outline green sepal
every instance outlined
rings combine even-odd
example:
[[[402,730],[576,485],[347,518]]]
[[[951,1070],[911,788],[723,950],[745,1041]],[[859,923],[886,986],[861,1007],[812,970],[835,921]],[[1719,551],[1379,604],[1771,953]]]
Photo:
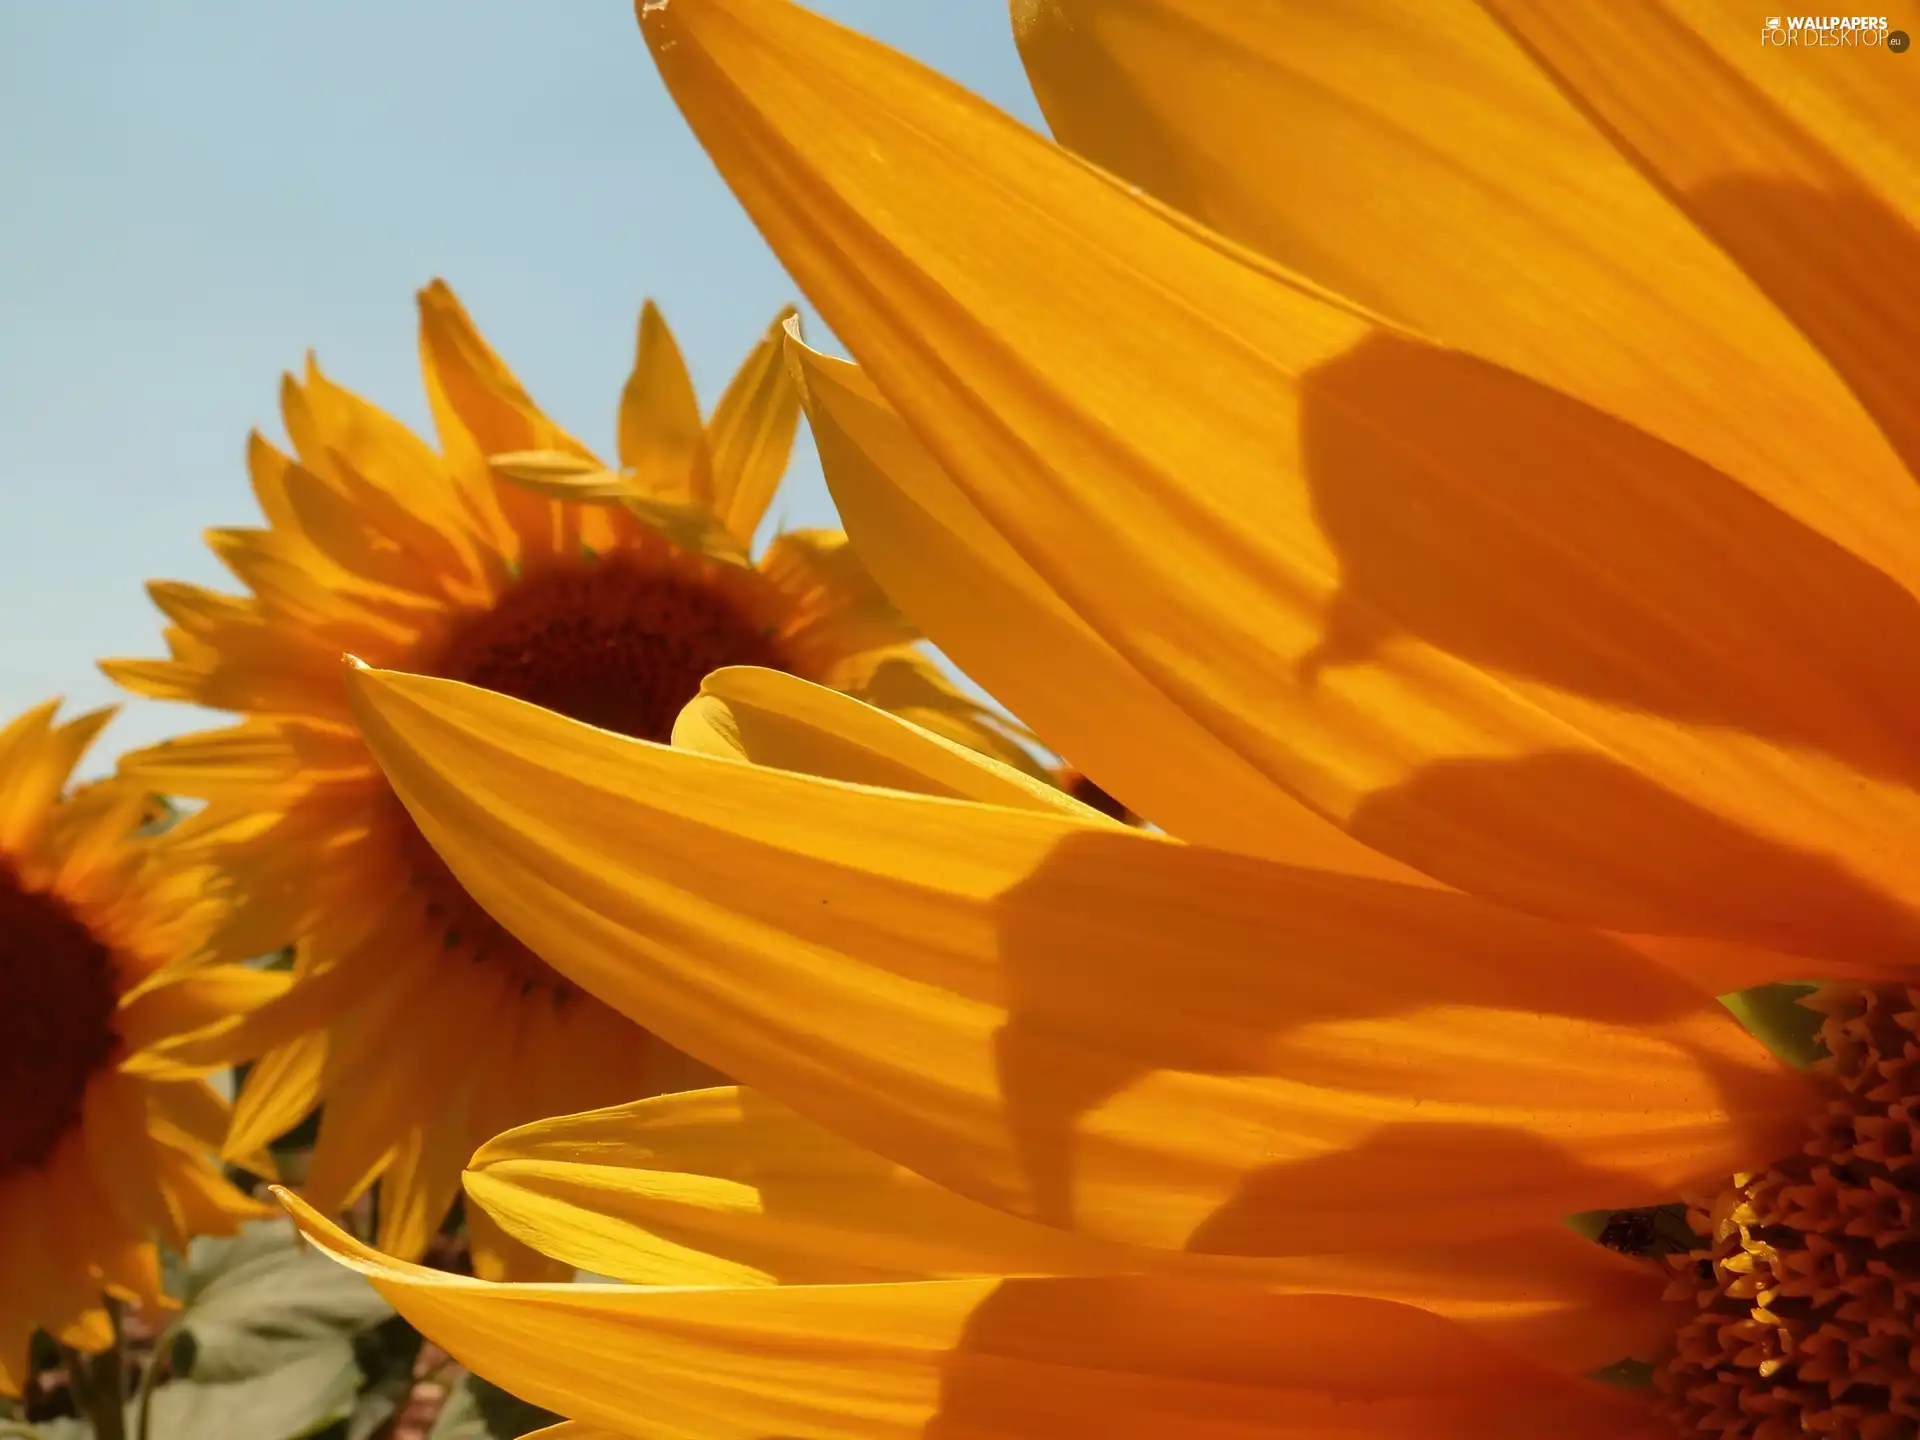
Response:
[[[1782,1060],[1802,1070],[1829,1056],[1820,1036],[1823,1016],[1798,1002],[1821,987],[1805,982],[1779,982],[1722,995],[1720,1001],[1740,1023]]]
[[[1624,1358],[1590,1372],[1589,1378],[1616,1388],[1639,1389],[1652,1387],[1655,1367],[1649,1362],[1631,1358]]]

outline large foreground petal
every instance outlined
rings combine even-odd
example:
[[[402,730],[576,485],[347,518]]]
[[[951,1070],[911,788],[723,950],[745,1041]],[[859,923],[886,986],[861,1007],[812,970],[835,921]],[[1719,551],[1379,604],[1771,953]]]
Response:
[[[1292,1293],[1341,1293],[1395,1301],[1438,1312],[1545,1364],[1579,1375],[1628,1355],[1652,1355],[1673,1328],[1660,1268],[1609,1252],[1560,1225],[1463,1244],[1438,1239],[1401,1251],[1259,1260],[1137,1248],[1028,1222],[955,1194],[840,1138],[758,1092],[731,1087],[664,1096],[604,1110],[537,1122],[496,1138],[476,1154],[465,1179],[469,1196],[526,1244],[584,1270],[639,1284],[728,1286],[918,1280],[980,1276],[1187,1273]]]
[[[1474,0],[1349,0],[1335,8],[1297,0],[1014,0],[1016,32],[1039,102],[1060,142],[1275,259],[1446,342],[1523,371],[1687,449],[1911,580],[1920,571],[1920,495],[1863,409],[1811,345],[1728,256],[1635,167]],[[1697,51],[1659,11],[1716,8],[1628,4],[1489,5],[1553,32],[1581,77],[1600,67],[1621,78],[1597,98],[1659,112],[1685,146],[1750,149],[1758,129],[1748,112],[1703,122]],[[1758,46],[1759,10],[1738,2],[1718,6],[1726,51],[1763,85],[1877,85],[1913,104],[1914,88],[1883,53],[1806,55]],[[1871,243],[1869,233],[1805,210],[1794,227],[1840,248]],[[1840,286],[1883,325],[1906,303],[1906,287]],[[1838,262],[1826,255],[1794,269],[1798,276],[1899,273],[1912,265]],[[1879,146],[1897,156],[1920,115],[1877,114]],[[1906,383],[1896,365],[1876,372],[1892,388]],[[1781,214],[1764,216],[1769,237],[1779,234]]]
[[[866,566],[892,598],[946,654],[1131,810],[1181,838],[1324,869],[1411,880],[1417,873],[1356,843],[1279,787],[1171,701],[1089,626],[971,505],[856,367],[813,350],[794,338],[788,343],[829,487]]]
[[[1145,1277],[1051,1280],[966,1280],[894,1285],[652,1290],[585,1286],[497,1286],[389,1261],[288,1199],[308,1238],[365,1275],[411,1322],[468,1366],[533,1401],[593,1424],[664,1440],[761,1440],[771,1434],[837,1440],[1085,1435],[1223,1440],[1341,1435],[1349,1440],[1530,1440],[1545,1432],[1575,1440],[1624,1440],[1646,1434],[1643,1411],[1630,1399],[1520,1364],[1434,1315],[1373,1300],[1266,1295],[1248,1288]]]
[[[1920,132],[1920,88],[1914,86],[1910,60],[1888,50],[1879,26],[1866,35],[1839,30],[1801,31],[1795,22],[1828,20],[1828,16],[1762,16],[1761,8],[1731,0],[1631,0],[1591,7],[1544,4],[1537,0],[1483,0],[1554,78],[1760,286],[1851,386],[1914,474],[1920,474],[1920,391],[1912,382],[1912,357],[1920,344],[1920,297],[1906,280],[1920,263],[1920,176],[1912,138]],[[1806,483],[1842,497],[1861,488],[1848,446],[1836,466],[1809,459]],[[1920,23],[1920,11],[1898,6],[1890,29]],[[1909,518],[1896,540],[1911,545],[1916,530]],[[1831,17],[1856,26],[1864,17]],[[1849,502],[1866,509],[1864,493]]]
[[[350,682],[365,736],[411,814],[471,894],[544,959],[673,1045],[889,1158],[987,1203],[1122,1240],[1227,1253],[1299,1253],[1502,1233],[1590,1206],[1641,1203],[1783,1153],[1800,1136],[1807,1100],[1798,1082],[1714,1004],[1625,946],[1446,893],[1292,869],[1061,814],[988,806],[825,781],[633,741],[483,690],[425,677],[359,670]]]
[[[787,267],[952,482],[1074,611],[1170,699],[1264,774],[1373,845],[1453,885],[1608,929],[1709,935],[1810,952],[1912,954],[1920,876],[1904,859],[1920,844],[1920,750],[1897,719],[1920,708],[1920,601],[1851,548],[1882,554],[1865,519],[1837,540],[1723,471],[1605,413],[1469,354],[1431,345],[1153,204],[903,57],[777,0],[674,0],[641,16],[661,72],[703,143]]]

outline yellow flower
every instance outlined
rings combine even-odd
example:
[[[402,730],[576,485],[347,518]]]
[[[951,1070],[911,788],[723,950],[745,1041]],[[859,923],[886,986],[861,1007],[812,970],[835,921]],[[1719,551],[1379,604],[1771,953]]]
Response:
[[[192,1071],[152,1063],[149,1046],[279,994],[285,977],[222,965],[175,972],[167,967],[192,954],[217,916],[200,870],[180,862],[167,843],[137,833],[151,802],[144,792],[117,780],[95,783],[62,798],[71,771],[112,712],[100,710],[56,725],[57,701],[31,709],[0,731],[0,1395],[23,1392],[30,1336],[39,1327],[79,1350],[102,1350],[114,1341],[103,1294],[163,1306],[156,1238],[179,1249],[192,1234],[224,1234],[264,1208],[228,1185],[208,1156],[226,1129],[226,1102]]]
[[[500,922],[575,981],[746,1086],[523,1129],[476,1158],[471,1193],[520,1233],[648,1289],[559,1295],[423,1276],[325,1235],[455,1353],[523,1393],[617,1434],[1905,1436],[1920,1415],[1913,1345],[1920,1097],[1920,747],[1911,736],[1920,630],[1920,298],[1899,279],[1920,255],[1920,95],[1897,54],[1767,45],[1741,7],[1642,3],[1251,4],[1244,0],[1024,0],[1013,7],[1031,75],[1062,150],[904,59],[777,0],[643,0],[641,21],[673,95],[749,213],[860,367],[791,346],[831,488],[875,576],[926,633],[1160,836],[1068,809],[883,716],[780,677],[720,676],[682,723],[759,765],[647,746],[440,680],[370,673],[356,682],[369,740],[423,831]],[[1827,1058],[1810,1074],[1778,1060],[1713,996],[1784,979],[1815,979]],[[1653,1385],[1607,1390],[1579,1376],[1632,1357]]]
[[[476,906],[420,837],[373,764],[347,707],[341,655],[493,687],[628,734],[662,740],[708,670],[741,662],[781,668],[869,698],[1013,757],[1023,753],[941,678],[836,531],[787,531],[751,563],[746,549],[786,465],[799,407],[772,328],[704,423],[675,343],[650,303],[640,321],[637,360],[619,409],[620,474],[609,473],[535,407],[441,283],[420,294],[422,363],[442,453],[312,368],[282,388],[283,416],[298,459],[253,436],[249,462],[267,529],[211,531],[208,542],[253,593],[241,599],[171,582],[150,589],[172,622],[169,661],[105,661],[108,674],[138,693],[246,712],[238,727],[190,735],[125,758],[123,769],[154,789],[207,800],[180,835],[224,875],[234,908],[208,946],[213,958],[238,959],[299,941],[294,985],[285,1000],[173,1045],[169,1055],[203,1063],[262,1054],[237,1104],[227,1153],[247,1153],[326,1104],[304,1191],[323,1210],[341,1207],[381,1174],[380,1243],[405,1255],[423,1250],[457,1191],[460,1165],[480,1140],[527,1119],[673,1089],[709,1076],[547,968]],[[480,1220],[471,1238],[480,1274],[552,1270]],[[561,500],[495,477],[487,457],[513,451]]]

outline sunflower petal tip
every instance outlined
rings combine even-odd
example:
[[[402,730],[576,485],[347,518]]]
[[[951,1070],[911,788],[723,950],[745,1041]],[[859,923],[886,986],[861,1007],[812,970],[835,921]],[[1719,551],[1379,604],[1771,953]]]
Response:
[[[665,43],[661,30],[672,21],[668,13],[670,0],[634,0],[635,17],[647,37],[656,42]]]

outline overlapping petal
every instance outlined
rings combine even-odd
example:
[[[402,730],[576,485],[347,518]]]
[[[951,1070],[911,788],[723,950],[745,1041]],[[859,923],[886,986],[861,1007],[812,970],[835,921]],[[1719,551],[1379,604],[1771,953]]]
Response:
[[[745,667],[731,667],[712,673],[676,722],[672,742],[679,748],[849,782],[1024,808],[1060,810],[1096,822],[1101,817],[1056,787],[893,714],[862,703],[842,693],[781,672]]]
[[[1676,146],[1746,152],[1776,124],[1767,88],[1867,90],[1887,102],[1843,135],[1842,155],[1863,147],[1897,164],[1911,94],[1884,53],[1799,55],[1758,44],[1763,17],[1753,5],[1372,3],[1328,7],[1292,0],[1014,0],[1015,31],[1036,96],[1060,142],[1274,259],[1439,339],[1520,370],[1692,452],[1911,583],[1920,573],[1920,493],[1861,407],[1737,246],[1724,253],[1673,202],[1670,176],[1644,177],[1582,106],[1658,115]],[[1791,204],[1755,223],[1775,244],[1791,229],[1852,249],[1873,234],[1816,209]],[[1903,293],[1843,285],[1895,349]],[[1799,276],[1898,273],[1891,257],[1808,255]],[[1562,61],[1572,94],[1561,94],[1536,61],[1540,49]],[[1735,72],[1747,83],[1745,106],[1722,102]],[[1870,369],[1896,392],[1903,384],[1880,355]],[[1713,40],[1724,70],[1702,74]]]
[[[1911,499],[1883,486],[1858,492],[1870,510],[1818,516],[1598,410],[1476,357],[1426,342],[1144,200],[901,57],[775,0],[677,0],[641,16],[663,75],[711,155],[791,271],[958,490],[1090,626],[1184,711],[1266,775],[1373,845],[1461,887],[1584,922],[1893,960],[1911,953],[1920,885],[1904,862],[1920,825],[1916,748],[1889,722],[1920,700],[1902,655],[1920,640],[1920,603],[1882,567],[1872,537],[1908,518]]]
[[[1911,474],[1920,474],[1920,393],[1912,382],[1910,357],[1920,343],[1920,299],[1901,281],[1920,260],[1920,169],[1911,140],[1920,129],[1920,100],[1902,59],[1884,43],[1890,16],[1830,17],[1848,26],[1868,22],[1871,41],[1840,29],[1794,34],[1792,21],[1827,21],[1830,16],[1767,16],[1734,0],[1632,0],[1620,5],[1569,7],[1528,0],[1486,0],[1486,5],[1541,67],[1706,235],[1718,243],[1822,354],[1876,421]],[[1885,485],[1855,471],[1853,428],[1828,422],[1807,432],[1804,476],[1822,475],[1820,490],[1864,518],[1879,505]],[[1920,530],[1911,516],[1864,555],[1915,542]],[[1760,353],[1791,375],[1791,348],[1775,345]],[[1889,28],[1920,23],[1920,12],[1908,8]]]
[[[756,1091],[718,1089],[683,1093],[522,1127],[489,1143],[475,1156],[465,1179],[468,1195],[527,1244],[585,1270],[642,1284],[692,1286],[899,1281],[983,1275],[1093,1275],[1155,1272],[1196,1275],[1289,1293],[1342,1292],[1411,1304],[1440,1313],[1544,1364],[1582,1375],[1628,1354],[1651,1353],[1671,1326],[1658,1272],[1591,1244],[1561,1225],[1462,1244],[1438,1236],[1410,1250],[1257,1260],[1135,1248],[1021,1220],[948,1191],[849,1143]]]
[[[1132,809],[1181,837],[1331,870],[1417,880],[1417,873],[1357,844],[1295,800],[1171,702],[1079,616],[971,505],[855,367],[814,351],[792,337],[788,345],[828,484],[864,562],[885,589],[956,662],[1037,729],[1047,743],[1093,775]]]
[[[585,1286],[495,1286],[389,1261],[289,1199],[298,1221],[315,1242],[368,1277],[397,1308],[461,1360],[529,1399],[596,1427],[690,1440],[758,1440],[772,1434],[871,1440],[925,1436],[1182,1436],[1245,1440],[1261,1436],[1342,1436],[1440,1440],[1552,1434],[1625,1440],[1648,1433],[1632,1400],[1521,1364],[1439,1318],[1414,1309],[1361,1299],[1276,1296],[1241,1287],[1151,1277],[658,1290]]]
[[[364,732],[404,803],[469,891],[543,958],[674,1045],[919,1173],[1000,1208],[1127,1241],[1232,1254],[1308,1253],[1411,1241],[1438,1228],[1461,1239],[1521,1228],[1587,1206],[1641,1203],[1782,1151],[1807,1103],[1799,1081],[1699,993],[1629,948],[1450,894],[1291,869],[1063,815],[846,786],[631,741],[485,691],[420,677],[359,671],[352,682]]]

